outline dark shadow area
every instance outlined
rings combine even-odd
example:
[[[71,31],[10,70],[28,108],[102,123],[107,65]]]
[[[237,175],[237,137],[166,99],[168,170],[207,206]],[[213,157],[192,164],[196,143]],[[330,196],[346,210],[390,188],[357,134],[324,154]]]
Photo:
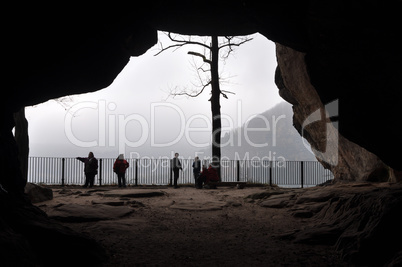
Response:
[[[316,189],[315,193],[328,195],[318,213],[298,213],[312,215],[313,220],[311,225],[284,236],[289,247],[285,250],[280,249],[282,242],[272,251],[260,251],[262,262],[255,262],[256,258],[247,258],[256,251],[249,251],[238,261],[217,261],[223,265],[247,264],[266,265],[268,252],[286,259],[292,247],[304,242],[312,244],[319,250],[318,244],[332,245],[348,261],[354,264],[372,265],[401,264],[400,245],[393,245],[400,237],[400,211],[402,196],[398,182],[402,172],[402,139],[398,130],[401,113],[400,109],[402,61],[400,30],[402,1],[356,1],[352,3],[339,1],[332,2],[288,0],[266,3],[259,1],[162,1],[127,7],[97,7],[88,11],[76,6],[58,8],[35,6],[7,6],[8,21],[4,23],[3,44],[5,73],[3,81],[7,95],[0,112],[0,170],[0,230],[1,264],[31,266],[75,265],[98,266],[112,256],[119,256],[119,249],[107,246],[108,251],[92,238],[86,237],[55,221],[31,203],[24,193],[25,181],[20,168],[19,151],[12,130],[15,125],[14,114],[24,106],[36,104],[56,97],[98,90],[110,85],[132,56],[139,56],[157,42],[157,30],[198,35],[240,35],[258,32],[277,43],[278,70],[276,76],[281,96],[293,104],[295,128],[316,148],[321,151],[329,146],[321,139],[328,117],[320,123],[303,128],[303,122],[309,114],[338,99],[339,121],[339,165],[333,168],[323,159],[323,165],[332,169],[336,181],[361,182],[369,181],[386,182],[372,186],[364,192],[346,195],[349,187],[340,183],[331,194]],[[178,233],[171,243],[167,243],[168,252],[184,250],[191,241],[180,243],[187,235],[174,228],[171,233]],[[231,224],[223,225],[221,220],[213,221],[219,238],[223,238]],[[178,252],[167,264],[184,264],[190,260]],[[300,204],[301,198],[297,195],[288,195],[288,205]],[[163,216],[156,213],[153,226],[163,228]],[[270,232],[267,228],[251,228],[257,234]],[[305,259],[308,254],[296,255],[291,264],[297,264],[297,258]],[[138,248],[140,253],[152,258],[152,252]],[[268,218],[258,218],[261,227]],[[309,264],[315,262],[312,258],[301,263]],[[236,229],[232,229],[227,235],[235,235]],[[111,262],[125,264],[113,258]],[[254,207],[244,204],[251,212]],[[243,219],[240,215],[231,219]],[[201,248],[209,248],[206,242]],[[209,223],[202,220],[196,223]]]

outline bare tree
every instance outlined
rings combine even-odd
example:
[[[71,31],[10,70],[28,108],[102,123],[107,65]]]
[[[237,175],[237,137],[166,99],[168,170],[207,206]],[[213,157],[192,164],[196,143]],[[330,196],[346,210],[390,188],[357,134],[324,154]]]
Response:
[[[229,93],[234,93],[229,91],[221,90],[220,86],[219,63],[220,59],[225,60],[233,53],[235,48],[243,44],[252,40],[252,38],[245,36],[227,36],[221,37],[215,36],[211,36],[203,41],[200,41],[191,36],[186,37],[180,36],[172,36],[172,33],[167,33],[167,35],[174,44],[164,47],[160,44],[161,48],[157,55],[167,50],[172,49],[176,50],[185,46],[192,45],[196,45],[203,49],[203,53],[193,51],[189,51],[188,54],[202,59],[202,63],[199,67],[194,61],[194,66],[196,70],[199,82],[200,83],[190,90],[186,88],[180,90],[177,86],[170,94],[174,96],[182,95],[190,97],[196,97],[203,93],[206,88],[211,88],[211,98],[208,100],[211,102],[212,124],[212,162],[217,169],[220,177],[221,143],[221,114],[220,95],[227,99]],[[201,73],[209,73],[208,77],[203,77]]]

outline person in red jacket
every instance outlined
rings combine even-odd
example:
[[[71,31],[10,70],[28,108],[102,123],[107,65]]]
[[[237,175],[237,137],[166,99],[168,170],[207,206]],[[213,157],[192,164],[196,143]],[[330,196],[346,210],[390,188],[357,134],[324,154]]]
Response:
[[[122,154],[121,153],[114,163],[113,168],[114,172],[117,174],[118,180],[118,187],[126,187],[126,181],[125,176],[126,170],[129,166],[129,163],[124,159],[124,155]]]
[[[219,181],[219,176],[217,171],[216,168],[215,168],[210,164],[208,169],[208,173],[206,178],[206,182],[204,183],[209,184],[209,182],[215,182]]]
[[[211,182],[215,182],[219,181],[219,178],[217,170],[210,164],[208,170],[204,164],[203,169],[200,175],[197,180],[197,189],[201,189],[202,187],[202,185],[204,182],[205,188],[209,188],[207,189],[214,188],[214,187],[208,184]]]

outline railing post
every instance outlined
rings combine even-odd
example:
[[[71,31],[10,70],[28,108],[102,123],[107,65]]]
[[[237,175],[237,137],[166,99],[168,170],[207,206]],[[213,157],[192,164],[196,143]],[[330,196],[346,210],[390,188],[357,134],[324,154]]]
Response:
[[[239,160],[235,161],[237,162],[237,182],[241,181],[240,180],[240,161]]]
[[[304,186],[304,163],[305,162],[301,161],[301,188],[305,187]]]
[[[61,169],[62,174],[61,172],[62,180],[61,178],[62,186],[66,185],[65,184],[65,158],[62,158],[62,171]]]
[[[100,159],[99,162],[99,173],[98,171],[99,177],[99,186],[102,186],[102,159]]]
[[[169,186],[173,186],[172,177],[173,179],[173,161],[174,160],[170,159],[170,179]]]
[[[272,161],[269,161],[269,183],[272,188]]]
[[[135,186],[138,186],[138,159],[135,159]]]

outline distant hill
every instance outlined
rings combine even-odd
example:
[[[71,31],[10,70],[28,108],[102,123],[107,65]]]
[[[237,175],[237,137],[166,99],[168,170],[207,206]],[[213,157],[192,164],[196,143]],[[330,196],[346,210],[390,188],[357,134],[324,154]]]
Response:
[[[252,118],[241,127],[236,129],[231,132],[224,135],[222,139],[223,148],[222,149],[222,156],[231,159],[251,159],[254,157],[259,159],[274,160],[301,161],[315,161],[316,159],[312,153],[304,146],[302,138],[293,126],[292,121],[293,113],[291,105],[286,102],[282,102],[274,107]],[[210,146],[207,151],[211,151]]]
[[[226,133],[222,139],[222,156],[228,159],[252,159],[279,160],[298,161],[302,160],[307,161],[316,161],[315,157],[303,144],[302,138],[293,127],[292,122],[293,111],[290,104],[283,102],[270,109],[252,118],[241,127]],[[79,147],[67,141],[40,143],[34,141],[30,143],[31,156],[56,157],[67,157],[86,156],[89,151],[93,151],[96,157],[102,158],[114,158],[118,156],[118,140],[114,146]],[[139,147],[132,148],[127,146],[125,152],[126,158],[149,157],[153,158],[166,157],[172,158],[175,152],[180,152],[180,156],[187,158],[193,158],[196,152],[202,158],[211,156],[211,146],[207,146],[203,148],[197,148],[191,145],[184,136],[179,141],[170,146],[164,147],[152,147],[149,138],[145,144]],[[132,133],[127,131],[127,139],[132,140]]]

